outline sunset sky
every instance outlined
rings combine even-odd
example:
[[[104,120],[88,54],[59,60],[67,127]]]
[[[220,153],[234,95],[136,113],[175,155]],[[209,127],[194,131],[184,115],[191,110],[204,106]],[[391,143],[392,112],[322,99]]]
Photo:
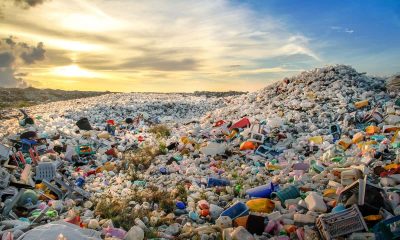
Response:
[[[199,90],[225,91],[230,90],[254,91],[286,76],[291,76],[301,71],[336,63],[351,65],[359,71],[375,75],[389,75],[400,71],[400,1],[393,0],[317,1],[277,0],[253,1],[147,0],[0,0],[0,87],[30,86],[46,88],[111,91],[185,92]]]

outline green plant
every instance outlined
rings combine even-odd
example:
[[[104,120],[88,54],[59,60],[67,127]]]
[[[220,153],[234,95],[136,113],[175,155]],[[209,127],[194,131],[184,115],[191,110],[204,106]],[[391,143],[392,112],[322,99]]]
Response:
[[[167,126],[159,124],[154,126],[149,129],[149,132],[155,134],[157,138],[164,138],[169,137],[171,133],[170,132],[169,128]]]

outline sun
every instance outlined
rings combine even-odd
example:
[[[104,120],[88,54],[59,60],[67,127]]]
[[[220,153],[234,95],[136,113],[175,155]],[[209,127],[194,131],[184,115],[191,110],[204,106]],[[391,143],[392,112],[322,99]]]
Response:
[[[98,74],[88,70],[83,69],[76,65],[71,65],[67,66],[63,66],[54,68],[52,71],[53,74],[63,77],[74,77],[91,78],[96,77],[99,75]]]

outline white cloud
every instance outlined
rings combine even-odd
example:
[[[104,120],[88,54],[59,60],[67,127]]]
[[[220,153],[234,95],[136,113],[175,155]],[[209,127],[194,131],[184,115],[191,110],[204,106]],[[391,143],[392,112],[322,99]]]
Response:
[[[354,33],[354,30],[349,28],[346,28],[338,26],[331,26],[330,29],[337,32],[347,33],[350,34]]]

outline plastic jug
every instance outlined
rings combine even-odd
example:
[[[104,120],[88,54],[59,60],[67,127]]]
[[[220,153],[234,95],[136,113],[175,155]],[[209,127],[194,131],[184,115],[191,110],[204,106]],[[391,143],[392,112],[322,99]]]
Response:
[[[273,184],[271,181],[271,183],[253,188],[247,190],[246,193],[248,195],[251,197],[256,198],[269,198],[272,192],[276,191],[277,189]]]
[[[360,178],[362,174],[360,170],[356,169],[349,169],[351,170],[346,170],[341,172],[341,184],[344,186],[350,185],[351,184]]]
[[[258,212],[267,213],[271,213],[275,207],[275,206],[274,202],[267,198],[256,198],[258,199],[253,199],[249,200],[246,204],[249,208],[251,212]]]
[[[310,211],[319,212],[325,212],[327,211],[327,207],[324,201],[322,196],[315,192],[312,192],[308,194],[308,195],[304,200],[306,203],[307,207]]]

